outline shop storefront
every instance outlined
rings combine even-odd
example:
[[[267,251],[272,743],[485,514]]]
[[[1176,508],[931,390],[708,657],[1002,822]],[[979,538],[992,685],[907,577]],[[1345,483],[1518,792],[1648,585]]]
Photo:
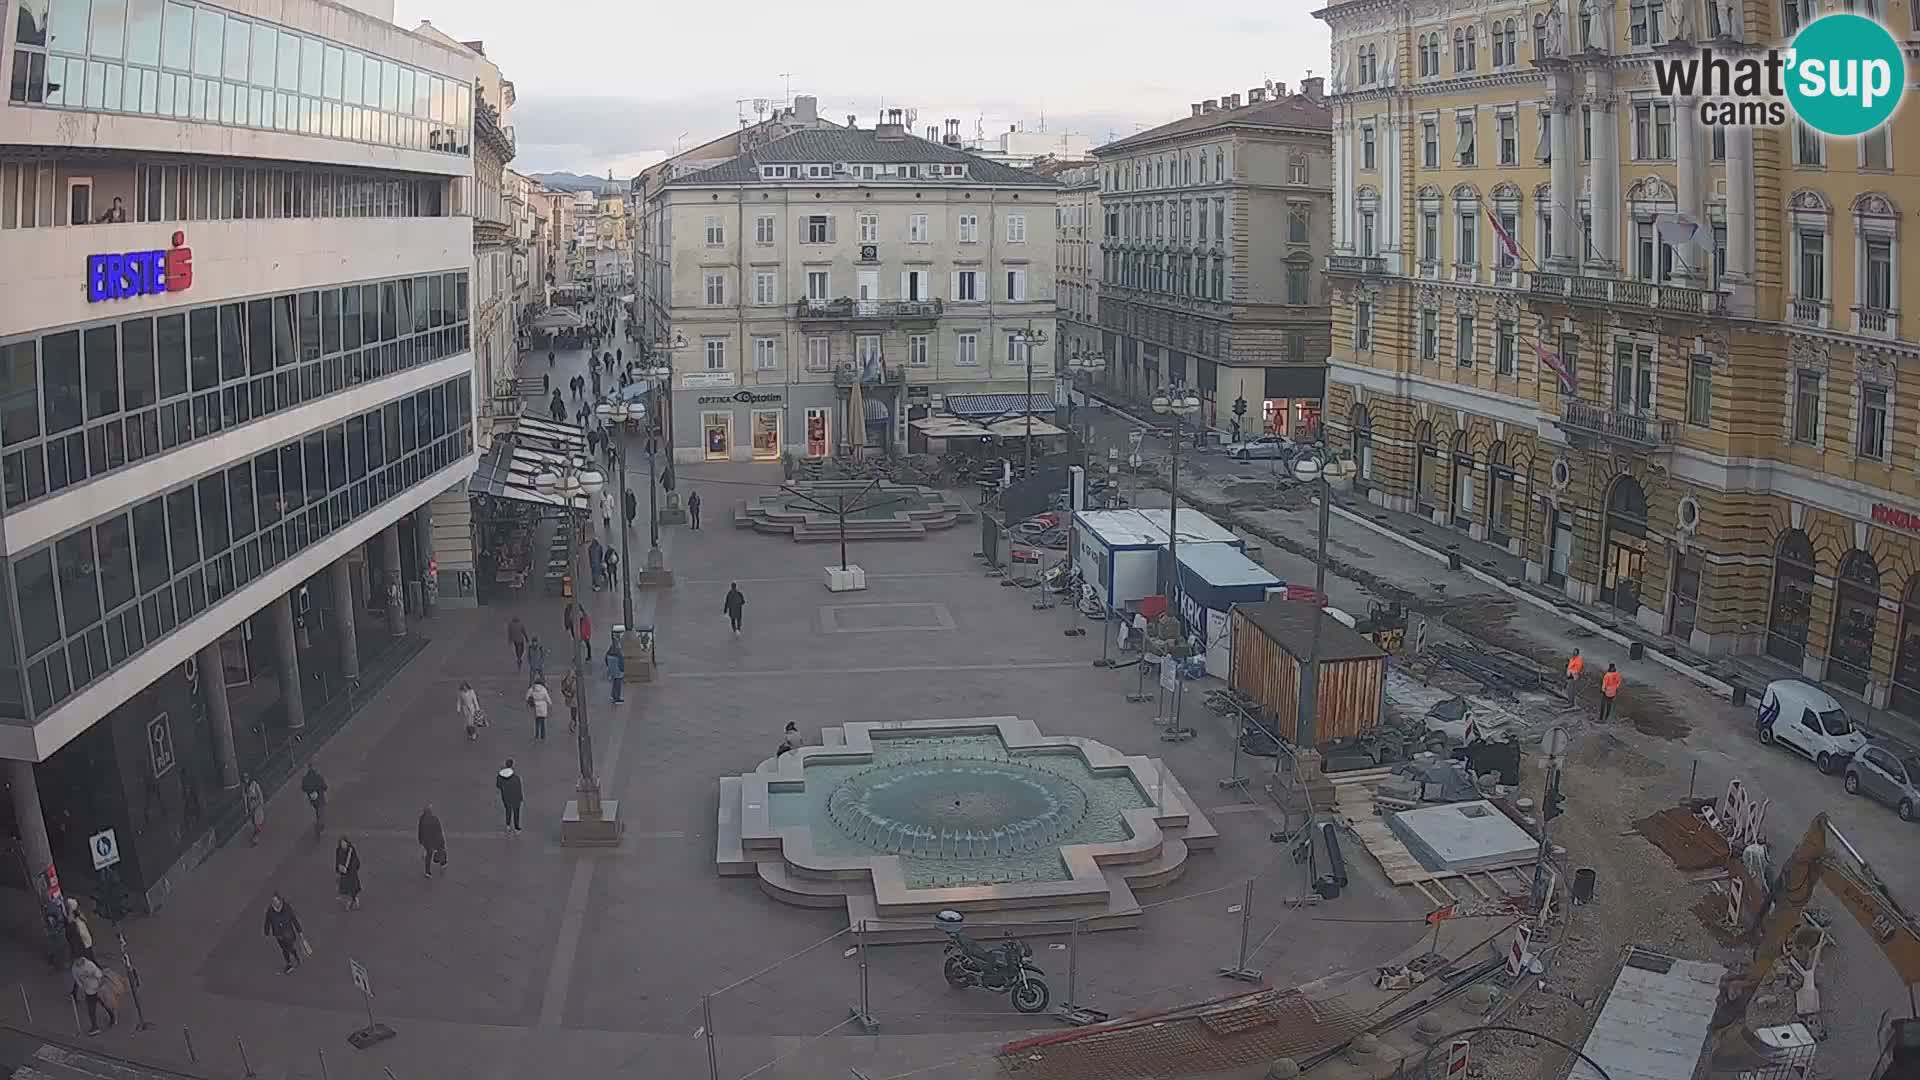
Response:
[[[1608,498],[1602,564],[1602,600],[1628,615],[1638,615],[1648,547],[1648,518],[1646,498],[1640,484],[1630,476],[1621,476],[1614,483]]]
[[[805,435],[804,452],[806,456],[816,458],[828,456],[831,452],[832,444],[832,408],[807,408],[804,415]]]
[[[1263,396],[1261,411],[1264,433],[1304,440],[1316,438],[1319,431],[1325,383],[1325,369],[1320,367],[1279,367],[1265,369],[1263,373]]]
[[[1810,537],[1801,529],[1788,529],[1779,537],[1776,547],[1765,653],[1798,669],[1804,665],[1812,612],[1815,582],[1815,553]]]

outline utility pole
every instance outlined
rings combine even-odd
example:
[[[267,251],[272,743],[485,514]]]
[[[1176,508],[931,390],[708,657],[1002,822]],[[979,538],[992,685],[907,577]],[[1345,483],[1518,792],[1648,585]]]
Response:
[[[1529,913],[1537,914],[1543,910],[1547,897],[1547,872],[1551,850],[1549,838],[1549,822],[1561,814],[1560,775],[1563,764],[1567,734],[1565,728],[1557,725],[1548,730],[1543,739],[1542,748],[1545,754],[1545,782],[1539,820],[1539,847],[1529,895]]]

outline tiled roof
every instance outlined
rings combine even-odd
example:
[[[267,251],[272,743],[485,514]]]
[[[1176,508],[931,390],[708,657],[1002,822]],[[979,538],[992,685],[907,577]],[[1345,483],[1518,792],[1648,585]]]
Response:
[[[1293,95],[1283,99],[1245,105],[1237,109],[1217,109],[1210,113],[1182,118],[1096,148],[1092,153],[1101,156],[1175,136],[1196,134],[1216,127],[1235,126],[1253,126],[1331,131],[1331,112],[1327,104],[1301,95]]]
[[[873,129],[846,128],[799,130],[707,170],[673,180],[666,186],[691,186],[761,182],[760,165],[770,163],[828,164],[835,163],[870,164],[967,164],[969,176],[962,181],[945,178],[921,178],[921,182],[965,182],[1044,187],[1055,186],[1054,182],[1028,171],[1010,167],[908,134],[899,138],[881,139]]]

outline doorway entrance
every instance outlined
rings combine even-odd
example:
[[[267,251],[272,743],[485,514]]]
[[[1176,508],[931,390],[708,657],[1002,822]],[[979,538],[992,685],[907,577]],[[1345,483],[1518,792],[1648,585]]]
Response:
[[[1803,665],[1809,628],[1815,577],[1815,553],[1809,537],[1800,529],[1788,529],[1781,536],[1776,547],[1773,588],[1769,614],[1766,649],[1768,655],[1796,667]]]
[[[1455,433],[1452,445],[1451,465],[1452,523],[1456,528],[1466,529],[1472,525],[1475,506],[1473,476],[1473,459],[1468,448],[1467,433],[1463,430]]]
[[[1668,633],[1684,641],[1690,639],[1696,623],[1700,588],[1702,561],[1698,554],[1675,552],[1672,583]]]
[[[1567,582],[1574,537],[1573,519],[1571,513],[1556,509],[1551,512],[1549,526],[1550,545],[1546,576],[1549,586],[1564,587]]]
[[[1643,489],[1632,476],[1622,476],[1615,481],[1608,500],[1602,564],[1602,588],[1604,597],[1623,613],[1634,614],[1638,612],[1647,546],[1647,507]]]

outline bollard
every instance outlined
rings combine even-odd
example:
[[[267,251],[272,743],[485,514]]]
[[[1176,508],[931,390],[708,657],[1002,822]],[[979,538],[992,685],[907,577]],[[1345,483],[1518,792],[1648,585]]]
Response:
[[[23,1005],[28,1026],[31,1027],[34,1022],[30,999],[23,982],[18,987]]]
[[[852,1013],[854,1020],[870,1034],[877,1030],[878,1025],[870,1010],[869,973],[866,934],[866,922],[863,918],[857,925],[855,930],[858,971],[858,1002]]]
[[[1069,954],[1069,964],[1064,1005],[1070,1008],[1077,1005],[1077,950],[1083,923],[1079,920],[1075,920],[1070,927]]]
[[[198,1064],[198,1059],[191,1036],[190,1029],[184,1026],[182,1026],[182,1034],[189,1063]]]
[[[1243,900],[1240,906],[1240,931],[1237,963],[1218,970],[1222,976],[1240,981],[1257,984],[1263,981],[1263,973],[1247,967],[1251,916],[1255,882],[1253,878],[1249,878],[1245,885]]]
[[[236,1036],[236,1044],[243,1066],[243,1076],[250,1080],[258,1075],[252,1068],[244,1044],[243,1040]]]
[[[711,995],[703,994],[702,1003],[703,1027],[709,1064],[710,1080],[720,1080],[711,1012]]]

